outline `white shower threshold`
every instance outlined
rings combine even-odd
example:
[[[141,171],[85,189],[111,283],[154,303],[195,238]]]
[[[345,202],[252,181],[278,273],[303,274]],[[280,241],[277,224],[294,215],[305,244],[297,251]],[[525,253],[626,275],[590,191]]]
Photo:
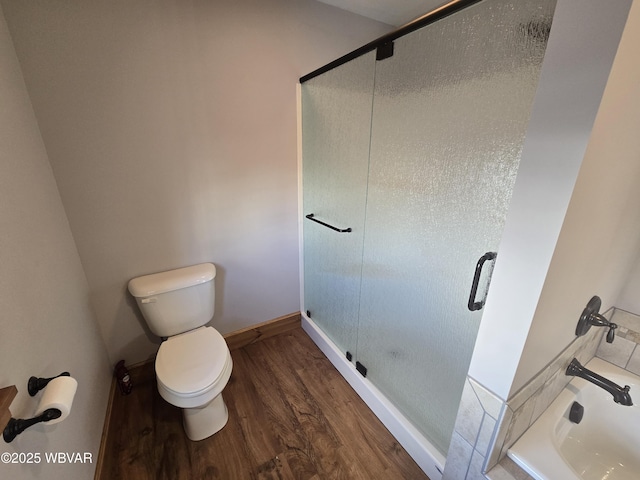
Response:
[[[352,363],[347,360],[343,352],[339,351],[330,339],[321,331],[317,325],[302,312],[302,326],[304,330],[356,392],[431,480],[441,480],[446,458],[435,447],[429,440],[420,433],[388,399],[368,380],[357,371]]]

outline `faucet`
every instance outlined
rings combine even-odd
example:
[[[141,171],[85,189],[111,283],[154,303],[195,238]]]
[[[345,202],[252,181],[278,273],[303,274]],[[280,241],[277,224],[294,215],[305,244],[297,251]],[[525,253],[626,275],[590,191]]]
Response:
[[[629,393],[630,388],[627,384],[624,388],[596,373],[582,366],[576,358],[573,359],[566,370],[566,375],[571,376],[577,376],[586,380],[602,388],[611,394],[615,402],[622,405],[629,406],[633,405],[631,397]]]
[[[593,296],[583,311],[576,327],[575,332],[576,336],[584,336],[592,326],[605,327],[609,328],[606,338],[607,343],[613,343],[615,335],[615,330],[619,325],[609,321],[602,315],[598,313],[601,306],[601,299],[597,296]]]

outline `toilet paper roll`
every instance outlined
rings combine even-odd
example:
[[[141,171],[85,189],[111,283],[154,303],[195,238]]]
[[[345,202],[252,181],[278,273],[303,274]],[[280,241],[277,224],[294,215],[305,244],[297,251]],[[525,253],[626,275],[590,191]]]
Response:
[[[67,376],[63,376],[52,379],[44,389],[35,416],[40,416],[46,409],[54,408],[61,411],[62,416],[44,423],[53,424],[61,422],[69,415],[77,388],[78,383],[74,378]]]

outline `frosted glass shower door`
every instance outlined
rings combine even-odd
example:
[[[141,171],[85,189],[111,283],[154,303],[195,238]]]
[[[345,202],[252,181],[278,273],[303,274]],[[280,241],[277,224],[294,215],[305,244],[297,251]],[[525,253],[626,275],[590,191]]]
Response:
[[[368,165],[375,54],[371,52],[302,84],[303,167],[304,308],[312,318],[341,350],[355,352],[357,335],[362,253]]]
[[[497,252],[519,162],[522,145],[538,80],[555,1],[485,0],[395,41],[394,56],[377,62],[372,124],[357,358],[368,370],[367,376],[444,454],[447,450],[482,313],[467,308],[476,263],[487,252]],[[486,293],[485,285],[479,285],[478,300]]]

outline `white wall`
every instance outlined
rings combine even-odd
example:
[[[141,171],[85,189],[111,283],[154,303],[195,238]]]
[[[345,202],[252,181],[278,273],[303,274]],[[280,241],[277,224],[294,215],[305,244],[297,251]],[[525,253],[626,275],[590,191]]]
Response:
[[[125,289],[130,277],[206,261],[213,261],[218,267],[216,313],[213,324],[222,334],[299,310],[298,246],[297,241],[296,78],[387,32],[391,27],[309,0],[199,0],[93,1],[1,0],[89,285],[93,304],[111,360],[143,361],[155,352],[158,340],[149,333]]]
[[[602,151],[608,147],[588,147],[597,171],[580,176],[578,191],[583,199],[590,199],[585,210],[575,201],[565,231],[563,224],[584,156],[631,2],[625,1],[606,3],[596,0],[558,0],[518,175],[493,277],[469,372],[470,376],[505,400],[560,352],[574,337],[575,324],[582,309],[592,294],[615,297],[621,281],[620,265],[628,255],[625,241],[619,243],[612,231],[592,234],[593,228],[611,229],[621,223],[623,213],[616,210],[625,200],[628,193],[614,193],[610,204],[599,204],[588,195],[603,195],[596,181],[611,178],[613,183],[625,174],[612,173],[607,167],[612,160]],[[596,144],[613,135],[605,118],[593,140]],[[590,210],[595,201],[598,206],[594,225],[584,222],[583,212]],[[599,254],[608,258],[598,258],[594,276],[585,275],[585,264]],[[624,244],[624,254],[612,256],[611,252]],[[625,122],[614,108],[609,116]],[[630,172],[634,170],[625,157],[621,162]],[[562,253],[554,254],[559,237]],[[605,300],[610,305],[616,298]]]
[[[67,369],[79,382],[71,414],[65,421],[56,425],[31,427],[9,444],[0,441],[0,452],[29,452],[42,454],[42,463],[26,465],[0,463],[0,478],[17,480],[61,478],[82,480],[93,477],[101,435],[110,381],[111,369],[89,303],[89,289],[55,182],[4,18],[0,12],[0,156],[0,313],[0,388],[15,384],[19,392],[10,409],[16,418],[32,418],[40,395],[34,398],[28,395],[26,386],[29,376],[54,376]],[[45,464],[44,453],[59,452],[92,452],[94,463],[54,466]]]
[[[638,250],[638,255],[636,259],[633,263],[633,267],[626,284],[621,294],[616,302],[616,307],[636,314],[640,314],[640,247]]]
[[[603,302],[602,313],[612,306],[628,305],[621,295],[629,279],[631,269],[640,250],[640,189],[638,185],[640,178],[640,68],[637,58],[637,47],[640,43],[640,2],[636,1],[631,11],[598,113],[542,292],[516,375],[512,393],[534,375],[575,338],[575,327],[585,305],[594,294],[600,296]],[[634,297],[628,293],[637,308],[640,304],[637,284]]]

